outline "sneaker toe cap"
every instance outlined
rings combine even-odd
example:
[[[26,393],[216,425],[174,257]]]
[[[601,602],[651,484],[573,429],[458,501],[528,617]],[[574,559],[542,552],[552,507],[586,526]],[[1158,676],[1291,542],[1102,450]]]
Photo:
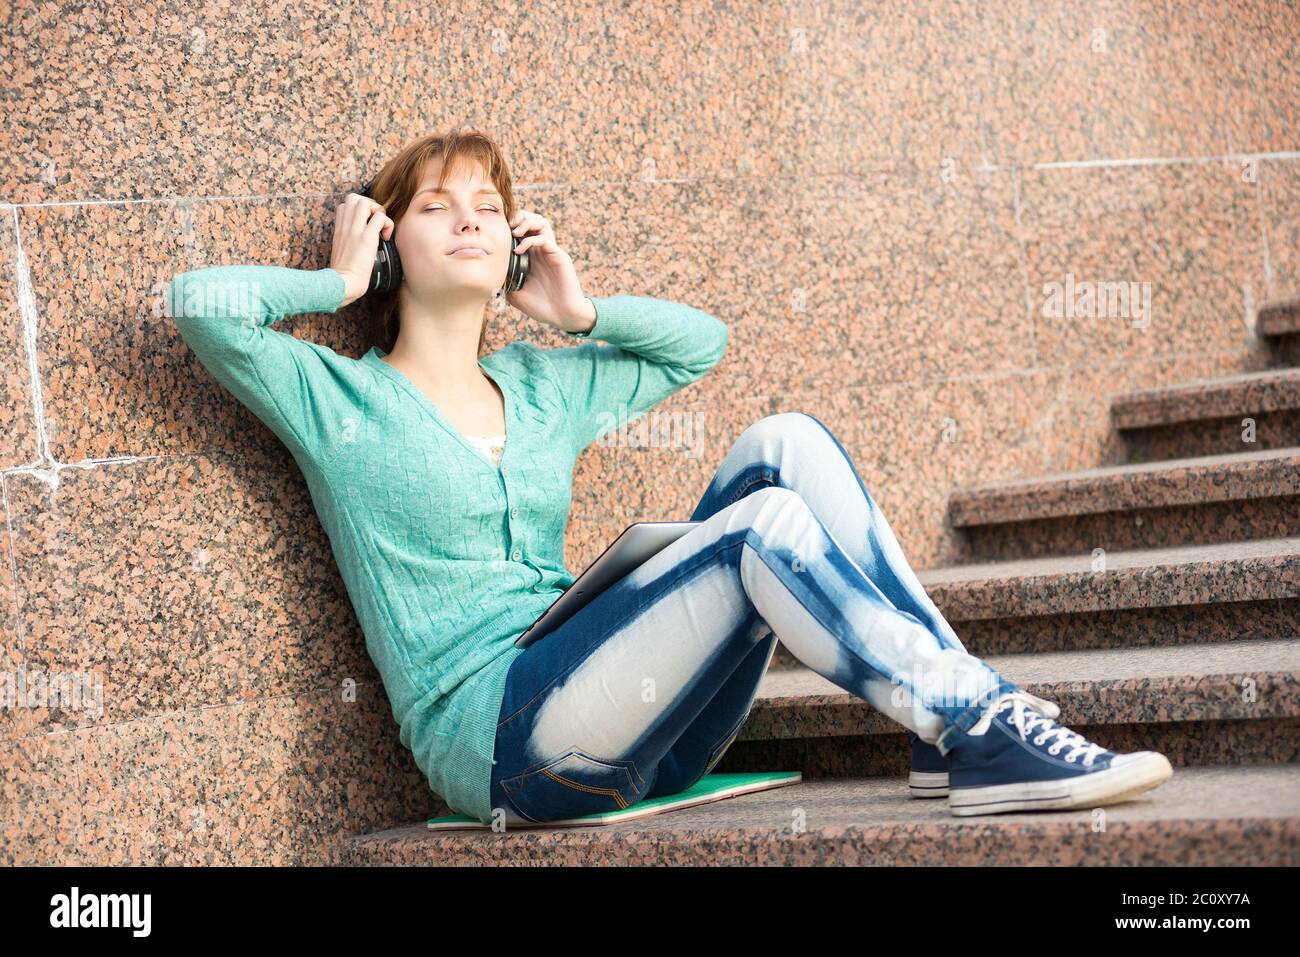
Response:
[[[1110,762],[1110,768],[1119,768],[1148,769],[1154,775],[1162,774],[1166,777],[1172,774],[1172,766],[1166,756],[1161,753],[1149,750],[1115,755]]]

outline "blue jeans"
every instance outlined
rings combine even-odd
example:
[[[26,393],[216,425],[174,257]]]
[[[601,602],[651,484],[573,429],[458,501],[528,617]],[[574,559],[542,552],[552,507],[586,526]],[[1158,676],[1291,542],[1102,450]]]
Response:
[[[966,649],[915,578],[894,535],[839,441],[820,420],[801,412],[764,416],[741,432],[690,517],[702,523],[621,579],[550,634],[523,650],[509,669],[496,734],[490,806],[502,809],[507,823],[538,822],[623,808],[645,798],[677,793],[689,787],[715,767],[747,718],[778,638],[802,664],[882,711],[946,754],[999,694],[1020,689]]]

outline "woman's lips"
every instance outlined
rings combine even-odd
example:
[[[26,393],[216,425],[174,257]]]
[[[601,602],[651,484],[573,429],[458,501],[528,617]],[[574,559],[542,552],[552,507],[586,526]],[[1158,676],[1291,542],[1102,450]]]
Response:
[[[481,258],[489,255],[485,250],[474,248],[462,248],[450,253],[451,256]]]

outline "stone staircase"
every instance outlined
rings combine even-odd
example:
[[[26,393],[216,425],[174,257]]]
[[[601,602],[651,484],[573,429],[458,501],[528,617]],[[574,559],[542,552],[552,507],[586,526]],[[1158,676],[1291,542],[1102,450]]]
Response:
[[[1274,350],[1279,368],[1119,396],[1111,404],[1112,423],[1124,441],[1127,461],[1095,469],[959,489],[950,498],[950,517],[966,547],[959,564],[920,573],[921,581],[967,646],[1017,683],[1061,706],[1061,722],[1113,750],[1161,750],[1176,768],[1171,781],[1129,802],[1097,809],[954,819],[943,800],[913,800],[906,790],[908,751],[902,727],[803,666],[779,646],[750,717],[716,770],[801,770],[805,783],[613,827],[431,835],[421,823],[352,838],[333,848],[335,862],[355,864],[1059,864],[1300,865],[1300,368],[1286,367],[1300,359],[1300,302],[1262,308],[1256,328]]]

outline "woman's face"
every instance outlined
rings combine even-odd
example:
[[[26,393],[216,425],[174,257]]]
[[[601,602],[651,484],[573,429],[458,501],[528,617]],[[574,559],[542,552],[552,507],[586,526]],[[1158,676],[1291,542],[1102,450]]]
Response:
[[[429,164],[415,196],[397,226],[397,244],[405,283],[416,293],[428,293],[431,299],[472,293],[486,299],[505,283],[513,240],[502,198],[477,162],[464,161],[447,180],[441,192],[434,192],[443,162],[437,158]]]

